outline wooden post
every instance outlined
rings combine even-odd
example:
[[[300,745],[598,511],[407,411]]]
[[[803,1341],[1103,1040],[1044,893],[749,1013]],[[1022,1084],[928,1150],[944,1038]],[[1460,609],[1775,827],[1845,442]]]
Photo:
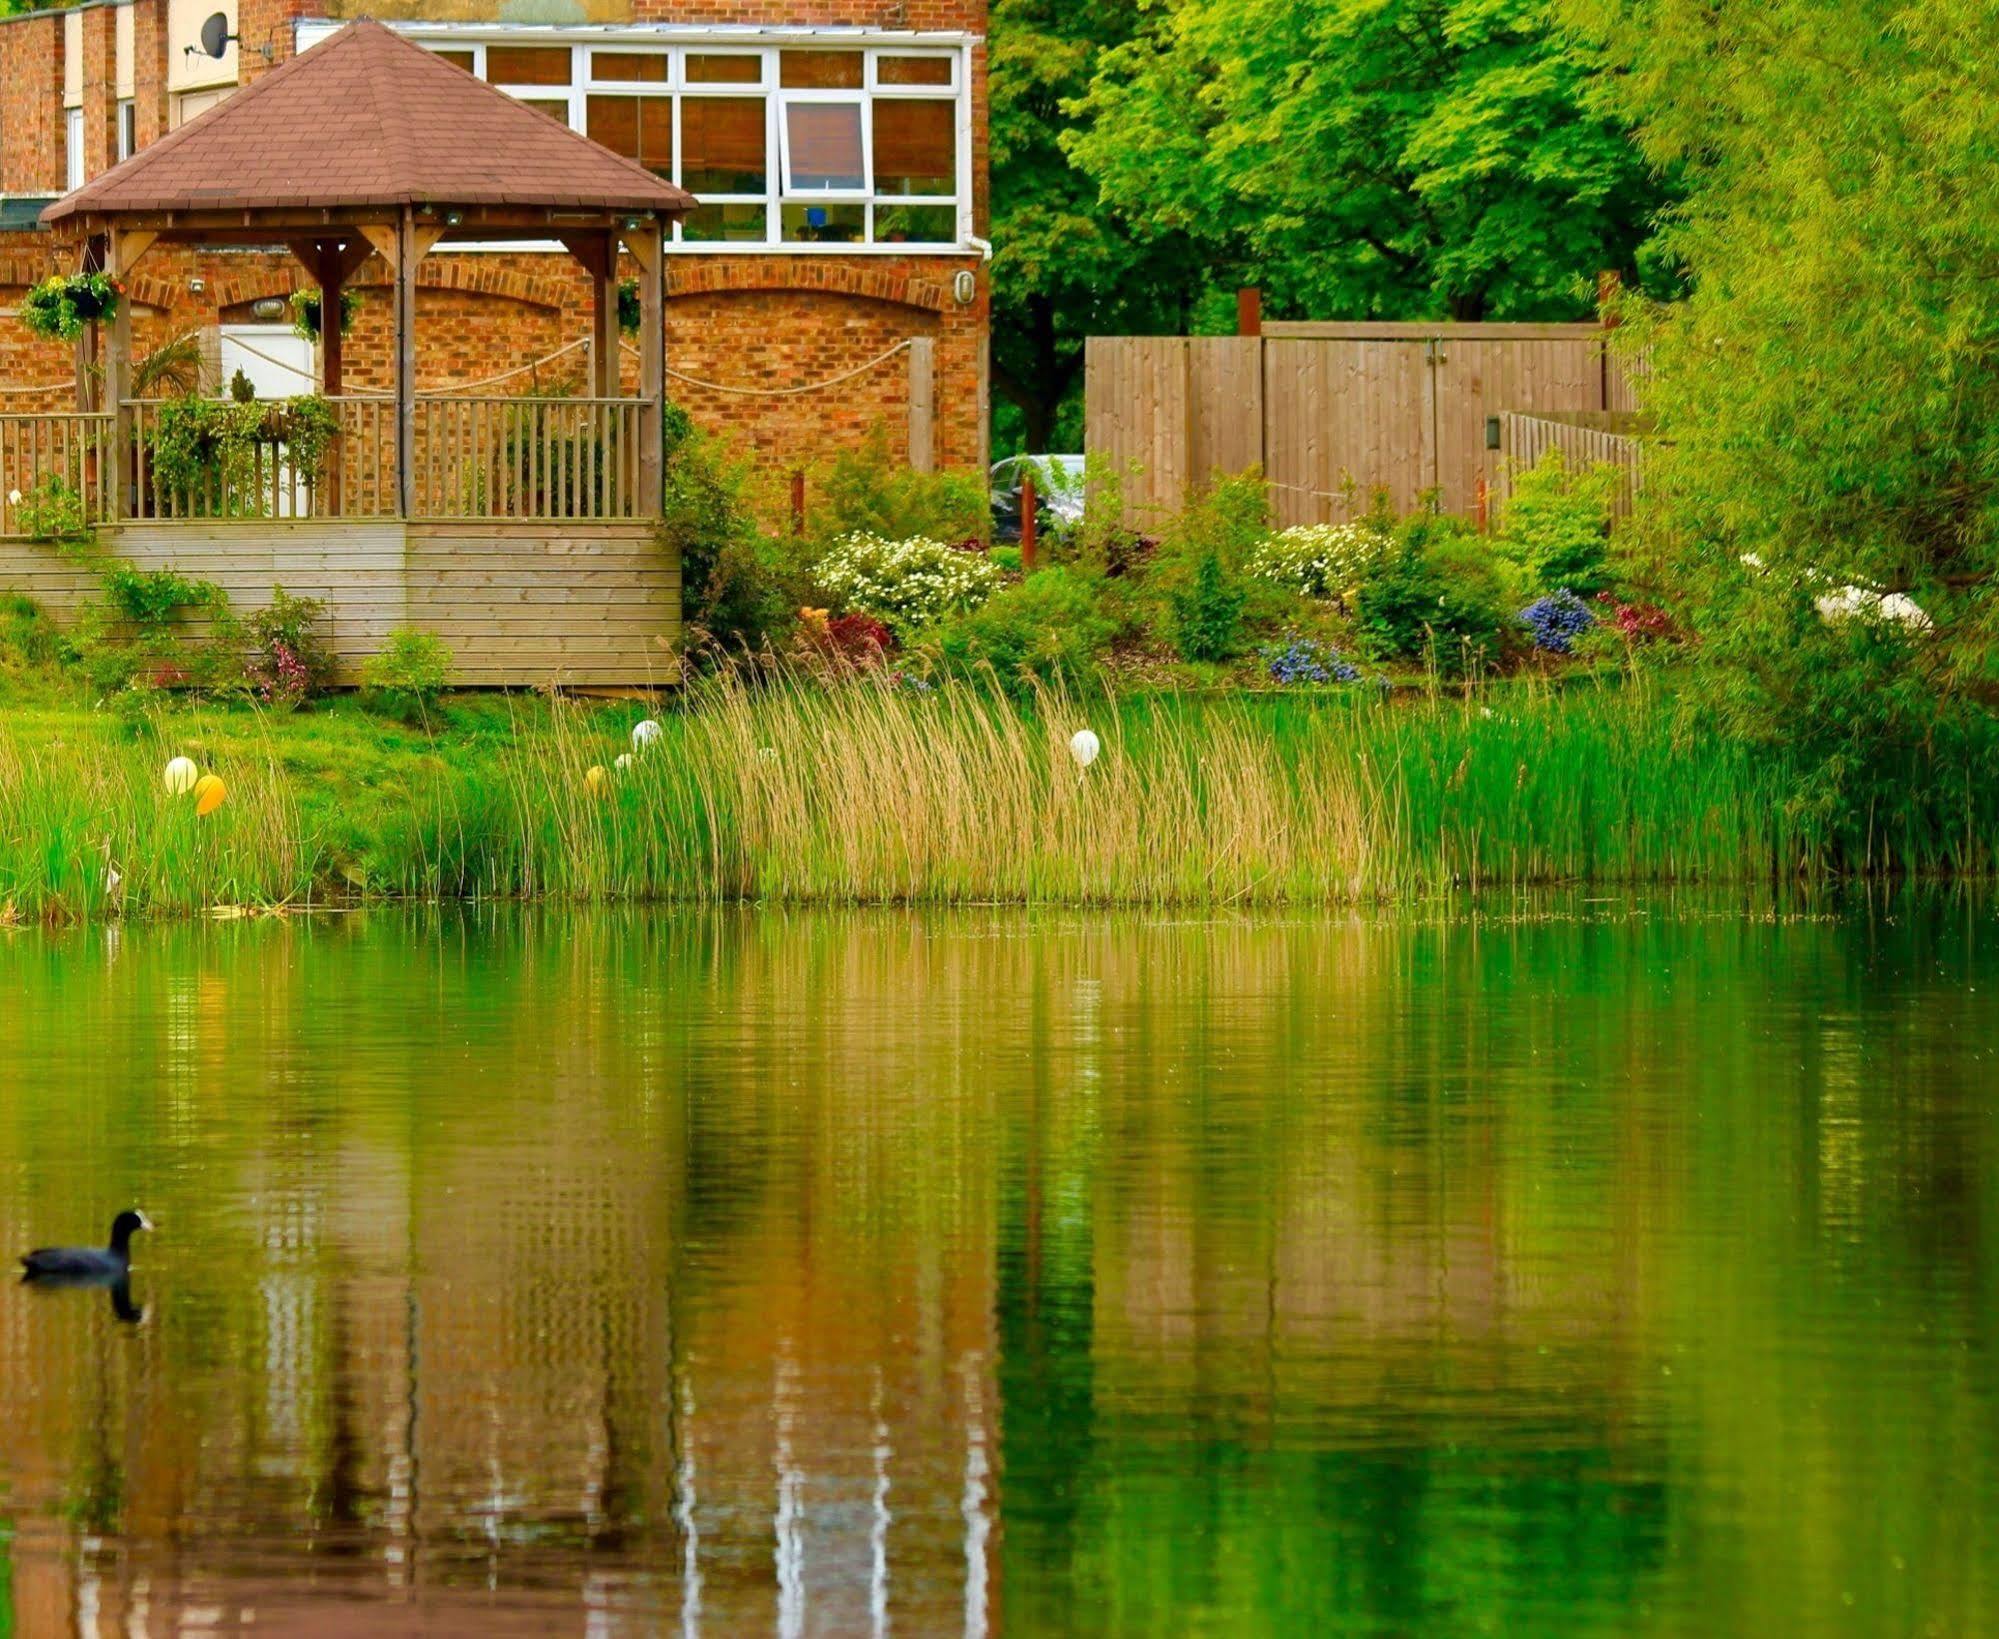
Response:
[[[639,516],[652,519],[661,513],[664,457],[664,258],[662,229],[656,218],[625,234],[625,244],[639,268],[641,318],[640,337],[640,423]]]
[[[1032,469],[1024,466],[1020,485],[1021,532],[1019,541],[1023,572],[1030,575],[1036,569],[1038,554],[1038,500]]]
[[[126,515],[133,425],[128,402],[131,390],[132,343],[131,304],[128,293],[119,298],[105,335],[103,357],[103,388],[105,405],[114,417],[110,447],[114,470],[110,504],[113,517]],[[114,282],[128,284],[132,268],[154,241],[154,233],[115,229],[106,236],[105,271]]]
[[[1238,336],[1243,337],[1258,337],[1262,334],[1261,297],[1260,287],[1240,287],[1237,296],[1237,308]]]
[[[415,507],[415,286],[416,264],[414,212],[406,206],[398,218],[393,269],[394,285],[394,355],[395,363],[398,489],[398,516],[412,518]]]
[[[335,243],[318,246],[316,277],[320,298],[321,390],[329,400],[339,400],[343,386],[343,272],[340,251]],[[338,435],[331,440],[324,454],[324,466],[313,496],[313,510],[336,516],[341,509],[341,470],[344,453]]]
[[[927,337],[916,337],[908,345],[907,414],[908,464],[912,470],[927,473],[934,470],[934,378],[934,339]]]
[[[803,469],[794,469],[791,475],[790,498],[792,529],[794,536],[803,536],[806,531],[806,475]]]

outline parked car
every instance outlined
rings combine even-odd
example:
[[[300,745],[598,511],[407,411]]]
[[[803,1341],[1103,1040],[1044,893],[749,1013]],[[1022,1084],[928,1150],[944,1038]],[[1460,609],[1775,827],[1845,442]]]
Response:
[[[1084,507],[1084,457],[1080,454],[1026,454],[1007,457],[991,465],[990,482],[994,541],[1000,543],[1018,542],[1021,532],[1020,495],[1023,474],[1031,470],[1034,476],[1037,520],[1040,531],[1063,528],[1081,520]]]

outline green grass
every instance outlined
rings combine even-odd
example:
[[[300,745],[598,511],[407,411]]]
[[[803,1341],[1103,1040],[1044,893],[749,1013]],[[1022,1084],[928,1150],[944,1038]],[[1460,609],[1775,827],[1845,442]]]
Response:
[[[1464,695],[1382,697],[1363,689],[1305,696],[1043,698],[1024,710],[968,684],[916,695],[872,682],[705,687],[665,716],[662,742],[594,790],[587,769],[612,769],[642,708],[591,706],[530,695],[466,697],[447,704],[432,732],[397,726],[344,698],[289,717],[240,708],[162,708],[131,722],[19,677],[0,683],[0,916],[20,922],[306,904],[365,897],[1281,905],[1390,900],[1467,888],[1574,882],[1738,881],[1825,867],[1832,849],[1785,816],[1780,763],[1680,735],[1671,698],[1643,680],[1562,688],[1527,680]],[[1925,869],[1986,865],[1999,822],[1966,815],[1960,835],[1870,864]],[[230,797],[207,819],[162,789],[161,767],[179,753],[222,775]],[[1103,757],[1080,775],[1066,751],[1070,732],[1087,724],[1103,737]]]

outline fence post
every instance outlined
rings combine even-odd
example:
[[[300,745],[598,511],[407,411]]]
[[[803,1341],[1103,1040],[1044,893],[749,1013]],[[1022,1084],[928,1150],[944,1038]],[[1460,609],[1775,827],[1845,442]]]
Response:
[[[1237,294],[1237,334],[1241,337],[1260,337],[1262,332],[1261,297],[1260,287],[1241,287]]]
[[[1032,470],[1024,467],[1020,491],[1021,524],[1020,547],[1023,574],[1031,574],[1035,571],[1038,554],[1038,500]]]
[[[934,470],[934,343],[930,337],[918,337],[911,340],[908,347],[907,413],[908,423],[908,464],[913,470],[926,473]]]

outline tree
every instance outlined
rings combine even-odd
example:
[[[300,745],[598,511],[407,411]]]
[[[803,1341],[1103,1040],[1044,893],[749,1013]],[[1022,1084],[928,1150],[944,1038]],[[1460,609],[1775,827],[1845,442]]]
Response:
[[[1132,38],[1101,53],[1087,92],[1071,104],[1082,122],[1063,139],[1064,151],[1098,183],[1103,203],[1149,233],[1196,235],[1208,243],[1240,244],[1277,305],[1313,318],[1553,319],[1587,314],[1601,269],[1632,274],[1664,194],[1614,116],[1585,105],[1597,61],[1560,36],[1543,0],[1165,0]]]
[[[993,198],[993,375],[1004,408],[996,407],[996,450],[1081,449],[1080,400],[1084,337],[1092,333],[1184,331],[1207,291],[1232,287],[1227,270],[1210,266],[1212,247],[1183,232],[1137,231],[1120,211],[1099,201],[1097,184],[1073,165],[1060,146],[1065,104],[1082,94],[1104,49],[1130,37],[1140,17],[1136,0],[1077,6],[1058,0],[993,0],[990,22],[991,169]]]
[[[1615,69],[1598,83],[1657,164],[1681,169],[1689,191],[1661,246],[1683,267],[1689,295],[1671,306],[1634,305],[1629,335],[1650,354],[1648,398],[1664,439],[1647,467],[1640,539],[1701,638],[1703,695],[1728,727],[1797,760],[1797,797],[1855,851],[1880,843],[1892,817],[1903,829],[1890,845],[1936,861],[1990,821],[1999,761],[1999,608],[1991,584],[1999,554],[1999,279],[1999,62],[1989,48],[1989,0],[1617,0],[1572,0],[1569,14]]]

